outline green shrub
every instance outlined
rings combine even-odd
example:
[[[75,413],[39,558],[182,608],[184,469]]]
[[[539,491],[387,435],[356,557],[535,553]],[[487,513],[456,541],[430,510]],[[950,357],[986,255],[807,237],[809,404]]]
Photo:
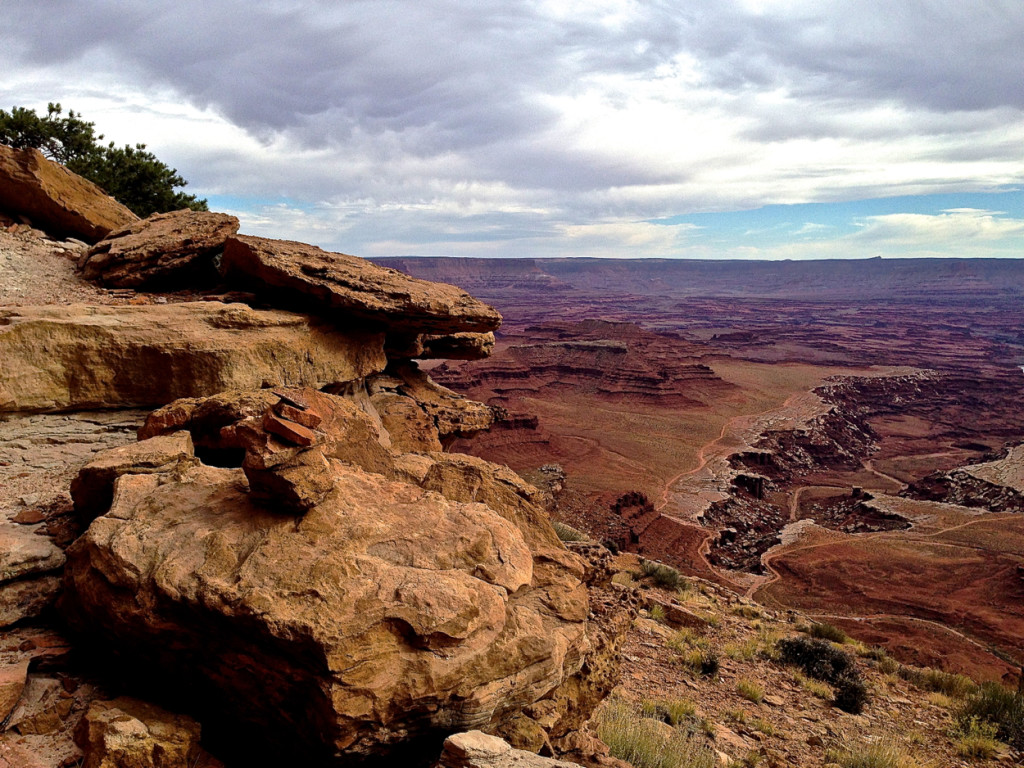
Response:
[[[652,719],[643,717],[635,708],[620,700],[608,701],[599,713],[597,723],[598,735],[608,746],[612,755],[631,764],[636,768],[712,768],[714,764],[713,754],[696,736],[675,728],[670,735]]]
[[[988,682],[981,685],[974,694],[970,695],[955,715],[961,731],[974,720],[981,723],[990,723],[996,726],[996,737],[1019,750],[1024,750],[1024,697],[1018,692],[1014,692],[995,682]]]
[[[998,752],[999,744],[996,738],[999,727],[994,723],[980,720],[976,717],[971,717],[965,721],[958,724],[950,734],[954,740],[957,753],[962,757],[974,760],[989,760]]]
[[[678,570],[670,566],[653,561],[645,559],[641,561],[641,570],[644,576],[651,578],[657,586],[668,589],[676,590],[684,580]]]
[[[846,643],[849,639],[848,635],[841,629],[829,623],[813,623],[808,630],[808,634],[813,638],[828,640],[840,644]]]
[[[964,698],[977,690],[977,684],[969,678],[963,675],[950,673],[931,668],[922,669],[900,665],[898,672],[899,676],[917,687],[927,691],[938,692],[954,698]]]
[[[589,541],[589,537],[581,531],[564,523],[555,521],[552,524],[558,538],[564,542],[574,542]]]
[[[764,697],[764,692],[762,687],[754,682],[746,679],[742,679],[737,682],[736,690],[743,698],[756,704],[760,704]]]

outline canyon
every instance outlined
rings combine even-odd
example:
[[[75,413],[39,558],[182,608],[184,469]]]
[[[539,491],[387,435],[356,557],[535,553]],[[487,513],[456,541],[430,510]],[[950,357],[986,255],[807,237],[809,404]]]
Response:
[[[539,484],[557,479],[560,518],[602,540],[731,587],[777,609],[794,609],[834,623],[866,642],[882,645],[902,660],[1013,683],[1024,661],[1024,517],[1018,481],[1024,432],[1024,333],[1024,263],[1018,260],[889,260],[748,263],[649,260],[404,258],[381,261],[413,275],[458,283],[498,308],[506,318],[492,358],[480,361],[447,361],[431,371],[437,381],[497,408],[501,415],[490,431],[457,449],[507,464]]]

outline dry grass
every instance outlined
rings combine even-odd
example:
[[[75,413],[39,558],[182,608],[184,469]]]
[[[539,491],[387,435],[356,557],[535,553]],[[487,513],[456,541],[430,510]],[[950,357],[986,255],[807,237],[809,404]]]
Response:
[[[714,754],[701,741],[699,737],[677,728],[666,729],[664,724],[655,719],[644,717],[638,709],[619,699],[608,702],[601,710],[597,721],[599,737],[607,744],[613,756],[630,763],[635,768],[714,768]]]

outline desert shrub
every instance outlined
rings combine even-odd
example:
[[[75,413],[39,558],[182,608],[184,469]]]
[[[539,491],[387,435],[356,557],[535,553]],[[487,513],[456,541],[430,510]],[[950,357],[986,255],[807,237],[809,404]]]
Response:
[[[656,719],[675,727],[696,720],[696,704],[686,699],[664,701],[644,701],[641,707],[642,714],[646,717]]]
[[[899,747],[888,740],[867,744],[857,744],[836,748],[827,749],[825,755],[825,761],[837,764],[843,768],[910,768],[915,764],[908,759]]]
[[[630,573],[623,570],[612,575],[611,581],[622,586],[630,588],[636,587],[637,585]]]
[[[732,609],[732,614],[748,619],[759,619],[763,614],[756,607],[747,605],[739,605]]]
[[[761,648],[761,644],[757,638],[749,638],[741,643],[729,643],[722,647],[722,651],[728,658],[738,661],[753,661],[757,656]]]
[[[608,746],[612,755],[631,764],[636,768],[712,768],[714,761],[713,754],[696,736],[675,728],[670,735],[665,733],[665,729],[650,718],[645,718],[636,709],[624,701],[609,701],[600,711],[597,722],[598,735]]]
[[[707,677],[716,678],[720,671],[720,661],[718,655],[713,651],[708,650],[703,652],[699,668],[700,673]]]
[[[833,695],[832,690],[829,686],[822,682],[808,677],[802,673],[796,672],[794,675],[794,681],[806,690],[819,698],[831,700]]]
[[[903,679],[924,690],[941,693],[954,698],[963,698],[978,689],[974,681],[964,675],[949,673],[931,668],[925,668],[921,669],[907,666],[899,666],[898,675]]]
[[[601,545],[611,552],[612,555],[618,555],[620,552],[620,547],[618,543],[612,539],[605,539],[601,541]]]
[[[725,718],[731,722],[742,725],[747,724],[747,713],[741,708],[732,708],[724,712]]]
[[[661,605],[653,605],[649,611],[651,619],[659,623],[665,623],[666,619],[666,613],[665,608]]]
[[[674,590],[679,588],[680,583],[684,581],[678,570],[670,566],[653,561],[645,559],[641,561],[641,570],[644,576],[651,578],[655,585],[661,587]]]
[[[860,674],[856,673],[845,675],[833,682],[835,693],[833,700],[834,705],[843,711],[855,714],[861,713],[869,700],[869,695],[867,686]]]
[[[736,690],[743,698],[756,704],[761,702],[764,697],[764,692],[762,687],[754,682],[746,679],[742,679],[737,682]]]
[[[812,623],[808,630],[808,634],[813,638],[828,640],[840,644],[847,642],[849,638],[847,634],[841,629],[827,622]]]
[[[963,704],[956,714],[958,725],[962,729],[973,720],[983,723],[990,723],[996,726],[996,737],[1019,750],[1024,750],[1024,696],[1019,692],[1014,692],[995,682],[988,682],[981,685]]]
[[[830,684],[835,688],[834,704],[845,711],[857,714],[862,711],[868,699],[868,691],[852,656],[825,640],[802,637],[781,639],[776,646],[782,662],[800,667],[807,675]]]
[[[996,738],[999,727],[994,723],[980,720],[976,717],[971,717],[965,721],[959,723],[950,734],[954,741],[957,753],[962,757],[974,760],[987,760],[993,757],[999,749],[999,743]]]
[[[784,663],[800,667],[805,673],[817,679],[831,683],[855,669],[853,657],[824,640],[798,637],[780,639],[777,644],[780,660]]]
[[[878,661],[877,666],[878,670],[884,674],[890,675],[897,674],[900,668],[900,664],[896,660],[889,656],[885,656]]]
[[[678,653],[682,654],[693,648],[704,649],[708,649],[710,645],[709,641],[705,638],[700,636],[692,629],[687,627],[682,627],[666,640],[668,647]]]
[[[558,538],[564,542],[574,542],[589,541],[588,536],[581,531],[564,523],[555,521],[552,524]]]

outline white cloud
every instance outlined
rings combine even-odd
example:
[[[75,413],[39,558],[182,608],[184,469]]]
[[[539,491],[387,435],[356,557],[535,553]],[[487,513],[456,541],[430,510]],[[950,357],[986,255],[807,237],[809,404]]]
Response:
[[[771,204],[1001,189],[1024,180],[1024,86],[1017,70],[1024,29],[1024,6],[1011,0],[913,0],[899,5],[879,0],[727,0],[704,4],[602,0],[455,3],[451,0],[262,2],[220,1],[201,5],[177,0],[51,0],[8,8],[0,35],[0,104],[42,106],[55,99],[82,112],[118,143],[142,141],[191,181],[191,193],[227,196],[261,232],[308,239],[355,252],[469,250],[514,255],[528,248],[549,254],[669,252],[697,247],[636,222],[686,212],[739,209]],[[859,237],[897,240],[896,229],[940,224],[890,220],[869,222]],[[975,240],[1017,236],[995,215],[988,224],[962,220],[944,226],[976,228]]]

